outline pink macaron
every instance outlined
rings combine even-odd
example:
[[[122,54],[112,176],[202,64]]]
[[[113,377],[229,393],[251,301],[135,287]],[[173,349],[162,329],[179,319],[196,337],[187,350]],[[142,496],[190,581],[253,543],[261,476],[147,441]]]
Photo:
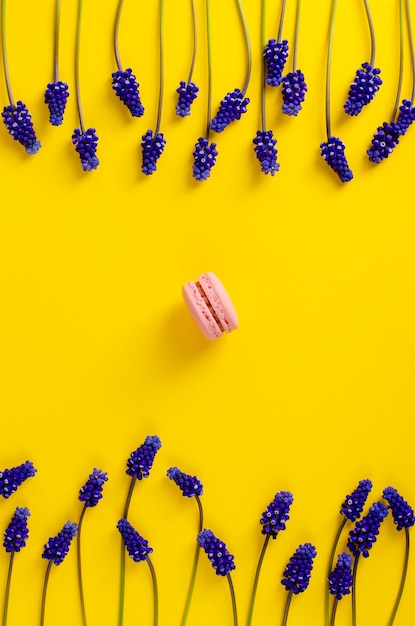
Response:
[[[213,272],[208,272],[199,276],[197,281],[190,281],[183,286],[182,291],[184,299],[190,312],[196,323],[206,338],[211,341],[221,337],[224,332],[228,333],[234,330],[238,327],[238,318],[235,309],[227,292],[221,282]]]

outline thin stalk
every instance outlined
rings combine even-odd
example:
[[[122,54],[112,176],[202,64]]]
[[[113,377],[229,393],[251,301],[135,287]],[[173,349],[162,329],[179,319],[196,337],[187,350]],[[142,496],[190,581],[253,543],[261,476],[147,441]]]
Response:
[[[409,528],[405,528],[405,552],[403,569],[398,593],[392,612],[391,616],[388,622],[388,626],[392,626],[394,622],[400,603],[405,585],[408,566],[409,559],[410,543],[409,532]]]
[[[77,558],[78,580],[80,598],[80,602],[82,615],[82,620],[83,626],[87,626],[86,612],[85,607],[84,595],[83,584],[82,569],[81,556],[81,535],[82,525],[87,506],[86,508],[85,504],[81,512],[78,525],[77,540]]]
[[[207,107],[207,117],[206,136],[206,140],[209,140],[210,130],[211,109],[212,99],[212,56],[211,33],[210,6],[210,0],[205,0],[206,6],[206,17],[207,39],[207,54],[208,76],[208,84]]]
[[[282,3],[278,29],[277,42],[280,43],[282,39],[282,35],[283,25],[285,14],[287,0],[283,0]]]
[[[56,0],[55,22],[54,45],[54,82],[58,82],[59,78],[59,51],[60,29],[61,2],[61,0]]]
[[[41,604],[40,626],[44,626],[45,609],[46,605],[46,599],[48,583],[51,569],[53,562],[53,560],[49,560],[48,563],[46,570],[43,588]]]
[[[125,588],[125,564],[126,560],[125,549],[125,545],[123,540],[121,537],[120,569],[120,579],[119,602],[119,611],[118,626],[122,626],[124,618],[124,610]],[[137,478],[137,474],[134,474],[131,479],[130,485],[128,491],[124,509],[123,516],[124,519],[128,519],[129,508],[131,503],[132,496]]]
[[[331,73],[332,53],[333,43],[334,27],[335,15],[337,7],[338,0],[332,0],[332,5],[331,10],[329,32],[329,37],[327,58],[326,75],[326,126],[327,140],[331,135],[331,125],[330,102],[330,83]]]
[[[195,582],[198,565],[199,556],[200,552],[200,545],[198,541],[196,541],[196,546],[193,564],[188,592],[182,619],[181,626],[185,626],[187,621],[192,598]],[[199,517],[198,534],[202,531],[203,527],[203,510],[201,502],[199,497],[196,493],[195,498],[197,503],[199,512]]]
[[[282,625],[282,626],[286,626],[287,622],[288,615],[291,602],[293,594],[294,593],[290,590],[288,593],[283,616]]]
[[[334,558],[336,553],[339,540],[342,532],[348,518],[343,517],[342,521],[339,526],[333,544],[329,559],[326,582],[325,583],[325,622],[326,626],[329,626],[329,593],[328,578],[331,573],[333,568]]]
[[[261,128],[264,133],[266,130],[266,105],[265,101],[266,85],[266,67],[265,58],[263,52],[265,48],[266,42],[266,0],[262,0],[261,13],[261,54],[262,58],[261,69]]]
[[[335,624],[335,620],[338,603],[338,599],[336,596],[333,603],[332,611],[331,615],[330,626],[334,626]]]
[[[370,32],[371,49],[370,64],[373,68],[375,57],[376,49],[376,45],[374,27],[373,21],[371,13],[369,4],[369,0],[364,0],[365,9],[367,17],[368,24]]]
[[[292,69],[294,73],[297,68],[298,47],[299,35],[300,20],[301,6],[301,0],[297,0],[296,18],[295,29],[294,41],[293,60]]]
[[[158,626],[158,611],[159,607],[158,594],[158,589],[156,576],[153,564],[149,556],[147,554],[146,560],[150,570],[151,574],[153,587],[154,607],[154,617],[153,622],[154,626]]]
[[[396,96],[395,103],[391,120],[392,124],[395,120],[400,102],[403,78],[403,70],[404,48],[404,39],[403,0],[400,0],[399,5],[399,26],[400,32],[399,39],[400,37],[399,56],[399,71],[397,91]]]
[[[83,0],[78,0],[77,28],[76,33],[75,56],[75,81],[76,93],[77,107],[80,126],[81,133],[84,133],[85,129],[83,115],[82,110],[80,90],[80,79],[79,70],[80,64],[79,60],[80,54],[81,23],[82,17],[82,10]]]
[[[164,12],[165,0],[160,0],[159,27],[159,89],[158,108],[155,136],[159,133],[161,124],[162,106],[163,102],[164,82],[164,35],[163,31],[164,27]]]
[[[356,579],[358,562],[359,558],[359,554],[355,557],[352,575],[352,626],[356,626],[356,612],[357,614],[356,607]]]
[[[243,95],[245,95],[250,81],[252,69],[252,54],[249,33],[245,16],[244,12],[242,7],[241,0],[237,0],[237,6],[244,33],[244,38],[246,50],[247,64],[247,70],[245,82],[242,91]]]
[[[2,41],[2,46],[3,66],[6,85],[7,92],[10,105],[15,109],[15,104],[12,93],[9,73],[7,56],[6,37],[6,0],[2,0],[2,27],[1,31]]]
[[[195,0],[191,0],[192,12],[192,21],[193,43],[193,47],[191,63],[188,78],[188,84],[190,84],[192,80],[195,65],[197,49],[197,28],[196,11],[196,7]]]
[[[413,105],[415,98],[415,49],[413,33],[411,16],[410,7],[410,1],[406,0],[406,6],[407,24],[410,46],[411,57],[412,73],[412,90],[411,101]]]
[[[231,576],[229,572],[228,572],[226,576],[228,581],[231,597],[233,616],[233,618],[234,626],[238,626],[237,608],[235,594],[234,588]]]
[[[251,626],[254,607],[258,584],[260,574],[265,554],[270,538],[270,534],[267,534],[264,541],[263,545],[258,562],[256,570],[252,592],[251,597],[247,622],[247,626]]]
[[[6,626],[7,623],[8,609],[10,590],[12,572],[15,552],[13,550],[10,554],[9,566],[8,571],[6,586],[5,593],[3,613],[2,626]]]
[[[124,0],[119,0],[116,16],[114,27],[114,37],[113,35],[114,53],[116,62],[118,70],[122,72],[122,66],[120,58],[119,49],[119,27],[122,10],[124,4]]]

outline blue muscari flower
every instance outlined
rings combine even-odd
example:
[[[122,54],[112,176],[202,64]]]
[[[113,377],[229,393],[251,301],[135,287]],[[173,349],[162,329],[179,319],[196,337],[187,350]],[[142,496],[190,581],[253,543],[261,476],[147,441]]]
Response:
[[[275,146],[277,142],[273,135],[272,131],[257,131],[255,138],[253,140],[255,154],[260,163],[262,172],[266,174],[271,174],[272,176],[280,169],[280,165],[277,161],[277,150]]]
[[[371,146],[367,151],[370,161],[376,163],[380,163],[383,159],[388,158],[398,144],[399,142],[399,137],[400,133],[396,123],[392,122],[393,123],[384,122],[383,125],[378,127],[377,130],[372,139]]]
[[[18,552],[25,547],[29,534],[27,526],[27,519],[30,515],[29,509],[25,507],[17,507],[11,520],[7,528],[4,533],[4,540],[3,545],[7,553],[8,552]]]
[[[83,170],[86,171],[90,171],[97,168],[99,164],[99,160],[96,156],[96,154],[98,139],[95,128],[90,128],[83,132],[79,129],[75,129],[71,139],[80,157]]]
[[[337,564],[328,577],[328,581],[330,594],[334,595],[337,600],[341,600],[344,595],[350,594],[353,581],[352,578],[352,556],[346,552],[342,552],[338,556]]]
[[[282,80],[282,93],[283,101],[282,110],[285,114],[297,116],[302,107],[301,106],[305,99],[305,95],[307,91],[307,87],[304,75],[301,70],[297,69],[296,71],[288,73]]]
[[[279,491],[275,496],[273,500],[264,511],[260,520],[262,527],[262,534],[268,535],[274,539],[276,539],[279,531],[286,528],[285,522],[289,520],[289,516],[290,508],[293,502],[293,496],[291,492],[287,491]]]
[[[108,473],[94,467],[93,472],[89,476],[89,478],[83,487],[82,486],[79,492],[79,500],[84,503],[85,507],[95,507],[101,498],[102,500],[102,492],[104,484],[108,479]]]
[[[306,543],[299,546],[291,558],[285,568],[281,582],[287,591],[298,594],[306,590],[309,584],[311,573],[313,566],[313,559],[317,556],[316,548],[310,543]]]
[[[339,177],[342,182],[347,182],[353,179],[353,174],[347,162],[345,155],[345,146],[339,138],[333,136],[329,137],[327,142],[323,142],[320,146],[321,150],[321,155],[328,164]]]
[[[148,545],[148,541],[141,536],[134,528],[127,519],[123,518],[118,521],[117,526],[129,555],[133,561],[138,562],[145,560],[148,554],[152,553],[153,549]]]
[[[210,176],[211,169],[215,164],[218,153],[216,149],[216,143],[212,142],[209,146],[208,140],[201,137],[195,145],[195,149],[193,153],[194,160],[193,167],[193,177],[198,181],[206,181]]]
[[[250,101],[240,89],[236,88],[234,91],[227,93],[220,103],[219,109],[214,117],[210,122],[210,128],[217,133],[221,132],[232,122],[241,118],[242,114],[247,111],[247,106]]]
[[[199,544],[205,551],[217,575],[225,576],[235,569],[234,556],[230,554],[226,547],[226,544],[217,538],[211,530],[204,529],[199,534],[197,540]]]
[[[44,550],[42,554],[42,558],[52,561],[55,565],[61,564],[68,553],[72,539],[76,536],[77,530],[77,524],[69,521],[64,524],[63,529],[59,532],[57,536],[50,538],[44,547]]]
[[[396,128],[400,136],[405,135],[409,127],[415,119],[415,109],[411,100],[404,99],[401,104],[399,108],[399,112],[398,116],[396,120]]]
[[[68,84],[61,81],[57,81],[52,83],[48,83],[44,96],[44,102],[48,105],[49,111],[49,120],[52,125],[57,126],[61,125],[62,123],[68,97],[69,97]]]
[[[197,477],[186,474],[181,471],[176,467],[171,467],[167,472],[167,476],[176,483],[177,486],[182,490],[183,496],[187,497],[198,496],[202,495],[203,491],[203,485]]]
[[[285,39],[279,42],[275,39],[270,39],[265,46],[264,51],[264,55],[266,67],[266,81],[269,86],[278,86],[281,82],[286,60],[288,56],[288,41]]]
[[[137,117],[141,117],[144,113],[144,108],[141,101],[139,93],[139,84],[136,79],[136,77],[132,72],[132,68],[128,68],[125,70],[118,70],[112,73],[112,88],[115,90],[116,94],[129,110],[132,116]]]
[[[10,135],[22,145],[24,146],[28,154],[36,154],[41,147],[41,143],[37,138],[34,130],[31,116],[25,104],[18,100],[15,106],[10,105],[3,108],[2,116],[5,125]]]
[[[398,492],[395,488],[390,486],[384,489],[382,496],[388,503],[392,513],[393,519],[398,531],[402,530],[404,528],[408,528],[414,526],[415,520],[414,510],[412,508],[407,502]]]
[[[360,517],[369,494],[372,488],[372,481],[368,479],[364,479],[359,481],[358,485],[352,494],[346,496],[341,508],[340,513],[350,521],[354,522]]]
[[[25,463],[13,468],[0,471],[0,495],[6,499],[10,497],[27,478],[34,476],[37,471],[31,461],[26,461]]]
[[[158,436],[147,436],[143,444],[133,451],[127,461],[127,467],[126,474],[132,477],[136,476],[138,480],[148,477],[153,464],[156,453],[161,447],[161,442]]]
[[[347,100],[344,106],[345,112],[351,116],[355,116],[359,114],[364,106],[368,104],[372,100],[379,89],[382,82],[379,76],[380,72],[380,68],[373,68],[369,63],[365,62],[360,66],[364,69],[358,69],[355,76],[354,80],[350,86]]]
[[[147,175],[150,175],[158,169],[156,165],[157,161],[163,152],[166,144],[163,133],[157,133],[153,139],[153,134],[152,130],[148,130],[145,135],[142,136],[142,141],[141,145],[142,151],[142,172]]]
[[[198,86],[193,82],[186,83],[185,81],[180,81],[180,85],[175,91],[179,94],[178,101],[176,107],[176,115],[183,117],[189,116],[190,114],[191,105],[197,97],[199,90]]]
[[[356,522],[355,527],[350,531],[347,546],[354,556],[358,557],[361,553],[365,558],[369,556],[369,550],[376,541],[376,537],[379,533],[380,524],[386,516],[388,512],[388,508],[381,502],[375,502],[370,508],[368,514],[360,520]]]

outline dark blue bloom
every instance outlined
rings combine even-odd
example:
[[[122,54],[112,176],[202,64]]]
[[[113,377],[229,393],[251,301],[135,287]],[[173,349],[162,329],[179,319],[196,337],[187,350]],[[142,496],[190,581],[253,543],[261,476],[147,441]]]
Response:
[[[25,507],[17,507],[11,520],[9,525],[4,533],[4,540],[3,545],[7,552],[18,552],[25,547],[29,534],[27,526],[27,519],[30,515],[29,509]]]
[[[77,524],[69,521],[67,521],[57,536],[50,538],[44,547],[42,558],[52,561],[56,565],[61,564],[68,553],[72,539],[76,536],[77,530]]]
[[[25,463],[13,468],[0,471],[0,495],[6,499],[10,497],[27,478],[34,476],[37,471],[31,461],[26,461]]]
[[[134,528],[127,519],[122,518],[118,521],[117,526],[129,555],[133,561],[138,562],[146,559],[147,555],[153,552],[152,548],[148,546],[148,541],[143,538]]]
[[[82,167],[84,171],[90,171],[97,168],[99,164],[99,160],[96,156],[96,154],[98,139],[94,128],[90,128],[83,132],[79,129],[75,129],[72,138],[72,143],[74,144],[76,151],[80,156]]]
[[[40,142],[37,138],[34,130],[31,116],[24,102],[18,101],[15,106],[5,106],[2,113],[4,123],[10,135],[17,141],[24,146],[28,154],[36,154],[41,146]]]
[[[415,109],[411,100],[404,99],[401,104],[399,108],[399,113],[396,122],[396,129],[401,137],[405,135],[409,127],[415,119]]]
[[[210,128],[217,133],[221,132],[232,122],[241,118],[242,114],[247,111],[247,106],[250,101],[241,90],[237,88],[234,91],[227,93],[220,103],[219,109],[214,117],[210,122]]]
[[[288,41],[285,39],[279,42],[275,39],[270,39],[265,46],[264,51],[264,55],[266,67],[266,81],[269,86],[278,86],[281,82],[286,60],[288,56]]]
[[[141,145],[142,151],[142,172],[147,175],[150,175],[157,170],[156,164],[164,150],[166,143],[163,133],[159,133],[154,136],[152,130],[148,130],[145,135],[142,136],[142,141]]]
[[[203,486],[199,479],[195,476],[188,475],[182,472],[176,467],[171,467],[167,472],[167,476],[176,483],[176,484],[181,490],[184,496],[189,497],[202,495],[203,491]]]
[[[52,83],[48,83],[44,96],[44,102],[48,105],[49,111],[49,120],[52,125],[57,126],[62,124],[67,101],[69,94],[67,82],[57,81]]]
[[[199,533],[197,540],[199,544],[205,551],[217,575],[225,576],[235,569],[234,556],[230,554],[226,547],[226,544],[218,539],[211,530],[205,529]]]
[[[193,153],[194,160],[193,167],[193,177],[198,181],[206,181],[210,176],[211,169],[215,164],[218,153],[216,149],[216,143],[212,142],[209,146],[208,140],[201,137],[195,145],[195,149]]]
[[[380,163],[383,159],[388,158],[395,148],[399,143],[399,137],[400,133],[396,124],[392,123],[384,122],[383,125],[378,127],[377,130],[372,139],[371,146],[367,151],[370,161],[376,163]]]
[[[158,436],[147,436],[143,444],[133,451],[127,461],[127,467],[126,474],[132,477],[136,476],[138,480],[148,477],[153,464],[156,453],[161,447],[161,442]]]
[[[349,520],[353,522],[359,518],[362,512],[368,496],[372,488],[372,482],[368,479],[364,479],[359,481],[358,485],[351,495],[346,495],[345,501],[343,503],[340,512],[343,515]]]
[[[350,86],[347,100],[344,106],[346,113],[352,116],[356,116],[361,112],[362,108],[372,100],[379,89],[382,82],[379,76],[380,72],[380,68],[373,68],[369,63],[365,62],[360,66],[364,69],[358,69],[355,76],[354,80]]]
[[[132,73],[132,69],[130,68],[124,70],[118,70],[112,73],[112,88],[115,90],[116,94],[129,110],[132,116],[141,117],[144,113],[144,108],[141,101],[139,93],[139,84],[136,79],[136,76]]]
[[[329,575],[328,580],[330,594],[335,595],[338,601],[345,595],[350,593],[352,585],[352,556],[346,552],[343,552],[338,555],[337,565]]]
[[[280,165],[277,161],[277,150],[275,146],[277,142],[273,135],[272,131],[257,131],[255,138],[253,140],[255,154],[260,163],[262,172],[266,174],[270,173],[272,176],[280,169]]]
[[[80,490],[79,495],[79,500],[84,503],[85,507],[95,507],[101,498],[102,500],[102,492],[104,483],[108,480],[108,473],[94,467],[94,471],[90,474],[89,478],[85,484]]]
[[[327,142],[323,142],[320,146],[321,150],[321,155],[328,164],[339,177],[342,182],[347,182],[353,179],[353,174],[347,162],[345,155],[345,146],[339,138],[333,136],[329,137]]]
[[[301,70],[297,70],[289,73],[282,79],[282,92],[283,102],[282,109],[283,113],[290,115],[297,116],[302,107],[301,106],[305,99],[305,95],[307,91],[304,74]]]
[[[411,507],[398,492],[395,488],[390,486],[384,489],[382,496],[388,503],[392,513],[393,519],[398,531],[402,530],[404,528],[408,528],[415,525],[415,520],[414,511]]]
[[[388,508],[381,502],[375,502],[370,508],[368,514],[360,520],[356,522],[355,527],[350,531],[347,546],[353,555],[357,558],[361,553],[365,558],[369,556],[369,550],[376,541],[376,537],[379,533],[380,524],[386,516],[388,512]]]
[[[263,513],[260,522],[262,526],[262,534],[271,536],[274,540],[277,536],[279,531],[286,528],[285,522],[289,520],[289,516],[290,508],[293,502],[293,496],[291,492],[287,491],[279,491],[275,496],[273,500]]]
[[[191,105],[198,95],[199,89],[194,82],[187,83],[184,81],[180,81],[180,86],[175,90],[179,94],[178,101],[176,108],[176,114],[181,117],[190,116],[190,111]]]
[[[311,573],[313,566],[313,559],[317,556],[316,548],[310,543],[306,543],[299,546],[289,561],[285,568],[281,582],[288,592],[289,591],[295,594],[298,594],[306,590],[309,584]]]

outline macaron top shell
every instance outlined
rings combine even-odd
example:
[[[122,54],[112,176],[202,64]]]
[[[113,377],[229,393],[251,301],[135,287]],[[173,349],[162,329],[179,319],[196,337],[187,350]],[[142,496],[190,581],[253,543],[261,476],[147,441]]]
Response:
[[[226,290],[221,282],[213,272],[208,272],[198,277],[198,280],[210,303],[221,325],[227,333],[228,333],[234,330],[238,327],[238,318],[232,302]]]

